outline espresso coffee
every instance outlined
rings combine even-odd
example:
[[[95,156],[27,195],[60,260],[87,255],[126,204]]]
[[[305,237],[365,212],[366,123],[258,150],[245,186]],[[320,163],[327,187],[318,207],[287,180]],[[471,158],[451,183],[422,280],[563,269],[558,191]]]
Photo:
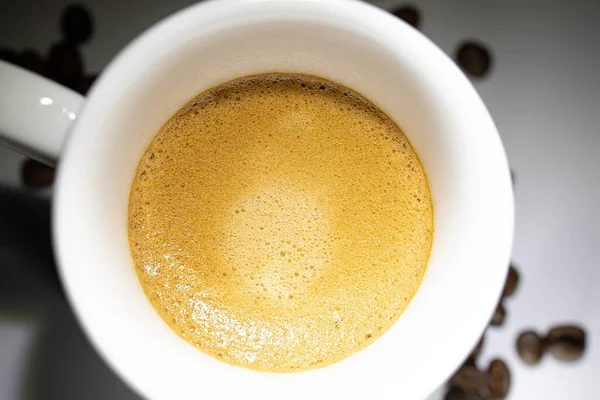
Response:
[[[263,371],[288,372],[321,367],[342,360],[376,340],[397,320],[417,291],[427,266],[433,236],[433,208],[426,175],[414,149],[396,124],[363,96],[340,85],[315,77],[279,73],[243,77],[202,93],[173,116],[156,135],[140,161],[131,191],[128,219],[130,246],[140,282],[152,305],[168,325],[183,338],[210,355],[229,363]]]

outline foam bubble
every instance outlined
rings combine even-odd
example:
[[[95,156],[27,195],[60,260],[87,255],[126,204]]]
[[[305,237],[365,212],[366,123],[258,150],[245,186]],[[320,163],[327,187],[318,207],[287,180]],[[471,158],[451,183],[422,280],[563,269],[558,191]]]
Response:
[[[398,127],[369,101],[348,89],[319,78],[282,74],[267,74],[235,80],[199,95],[165,124],[142,157],[131,192],[129,212],[129,239],[140,282],[154,307],[175,331],[205,352],[230,363],[268,371],[294,371],[320,367],[341,360],[376,340],[400,316],[419,286],[427,264],[433,233],[433,211],[426,176],[412,147]]]

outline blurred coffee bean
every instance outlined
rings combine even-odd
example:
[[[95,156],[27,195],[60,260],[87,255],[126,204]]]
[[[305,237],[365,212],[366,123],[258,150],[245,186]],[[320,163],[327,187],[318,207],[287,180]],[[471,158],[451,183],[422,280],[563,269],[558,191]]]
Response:
[[[33,188],[39,188],[50,185],[54,181],[55,169],[32,159],[28,159],[23,164],[21,172],[23,184],[28,187]]]
[[[459,387],[453,386],[447,392],[443,400],[485,400],[485,397],[476,392],[468,392]]]
[[[519,281],[519,274],[517,270],[511,265],[506,279],[504,288],[502,296],[507,297],[512,296],[515,292],[517,288]]]
[[[470,41],[466,41],[459,46],[455,56],[456,60],[461,68],[470,75],[477,78],[482,78],[487,74],[491,66],[492,61],[490,53],[482,44]]]
[[[18,56],[17,52],[13,51],[12,49],[4,48],[0,48],[0,60],[2,60],[12,64],[17,64]]]
[[[510,389],[510,385],[511,381],[510,373],[507,366],[503,361],[499,359],[494,359],[490,364],[488,369],[489,379],[489,387],[491,398],[496,399],[504,399],[507,395]]]
[[[516,173],[512,170],[510,171],[511,175],[511,181],[513,186],[515,185],[516,179]]]
[[[408,5],[404,6],[392,10],[392,14],[396,16],[415,28],[419,29],[420,23],[420,14],[418,10],[413,6]]]
[[[82,77],[76,87],[76,91],[83,95],[86,95],[96,79],[98,75],[94,74],[95,75],[90,75]]]
[[[490,325],[494,326],[498,326],[503,324],[505,320],[506,316],[506,311],[501,301],[498,304],[490,322]]]
[[[83,63],[80,55],[77,49],[73,44],[66,42],[60,42],[51,46],[48,59],[48,74],[50,78],[73,89],[75,89],[82,77]]]
[[[580,359],[583,355],[585,349],[586,335],[584,330],[578,326],[570,325],[563,326],[557,326],[550,330],[546,338],[546,347],[549,353],[558,359],[564,361],[574,361]]]
[[[44,61],[40,55],[36,51],[29,49],[27,49],[20,53],[18,60],[18,64],[22,67],[29,70],[42,76],[46,74],[46,65]]]
[[[482,348],[483,348],[484,340],[485,333],[484,333],[474,348],[471,354],[472,357],[477,358],[481,352]]]
[[[65,39],[74,44],[79,44],[85,42],[91,38],[94,28],[93,22],[91,14],[87,8],[80,4],[73,4],[75,5],[70,5],[63,11],[60,22],[61,31]]]
[[[449,389],[444,398],[444,400],[465,400],[466,398],[466,392],[462,389],[458,387],[454,386]]]
[[[450,385],[459,387],[467,392],[477,392],[478,389],[487,386],[489,381],[489,377],[487,372],[478,369],[475,365],[465,364],[459,369],[451,379]]]
[[[529,330],[521,333],[518,337],[516,345],[518,354],[523,362],[529,365],[533,365],[538,364],[544,352],[544,341],[535,331]]]
[[[477,357],[472,354],[470,354],[465,360],[462,365],[463,366],[468,366],[466,365],[472,366],[476,366],[476,359]]]

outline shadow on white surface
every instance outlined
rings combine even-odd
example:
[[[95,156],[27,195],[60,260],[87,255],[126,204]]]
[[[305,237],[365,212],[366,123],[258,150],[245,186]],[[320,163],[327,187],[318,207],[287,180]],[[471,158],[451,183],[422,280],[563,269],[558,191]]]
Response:
[[[41,327],[29,352],[29,356],[25,367],[20,399],[25,400],[53,400],[76,399],[98,400],[115,399],[140,399],[118,378],[114,374],[99,357],[84,336],[66,304],[62,303],[55,305],[46,317],[45,324]]]
[[[49,198],[5,187],[0,187],[0,328],[1,333],[0,360],[0,400],[139,399],[105,364],[90,345],[77,323],[64,297],[55,271],[50,238],[50,203]]]

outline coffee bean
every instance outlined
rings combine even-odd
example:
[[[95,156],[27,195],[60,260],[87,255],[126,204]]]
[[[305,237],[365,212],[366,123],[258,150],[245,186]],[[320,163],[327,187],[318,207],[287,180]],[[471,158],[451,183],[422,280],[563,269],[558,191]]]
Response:
[[[487,372],[478,369],[475,365],[465,364],[457,371],[450,381],[451,385],[459,387],[465,391],[470,392],[476,392],[480,388],[487,386],[490,379]]]
[[[478,78],[484,77],[488,72],[492,63],[491,55],[484,45],[476,42],[466,41],[459,46],[455,57],[460,67],[466,72],[472,76]]]
[[[80,55],[77,49],[73,44],[66,42],[59,42],[51,47],[48,59],[48,73],[50,78],[73,89],[76,87],[82,77],[83,63]]]
[[[85,42],[91,38],[94,29],[92,17],[88,9],[84,5],[76,4],[67,7],[63,12],[60,22],[61,31],[65,39],[74,44],[77,44]]]
[[[513,186],[515,185],[516,179],[516,173],[512,170],[510,171],[511,177],[511,181]]]
[[[529,330],[521,333],[518,337],[516,345],[518,354],[523,362],[529,365],[535,365],[539,362],[544,352],[544,341],[535,331]]]
[[[570,325],[563,326],[558,326],[551,329],[546,338],[546,344],[548,352],[558,359],[564,361],[574,361],[580,359],[583,355],[585,349],[586,335],[584,330],[578,326]]]
[[[403,6],[393,10],[392,14],[403,20],[410,25],[418,29],[420,25],[420,14],[418,10],[413,6],[407,5],[408,6]]]
[[[24,185],[33,188],[40,188],[49,185],[54,181],[55,169],[32,159],[28,159],[23,163],[21,174]]]
[[[18,64],[22,67],[36,73],[40,75],[45,75],[46,71],[46,65],[44,61],[40,55],[34,50],[26,49],[19,55],[18,60]]]
[[[490,364],[488,369],[489,379],[489,387],[490,393],[492,398],[496,399],[498,398],[502,399],[506,397],[510,389],[510,385],[511,381],[510,373],[507,366],[503,361],[499,359],[494,359]]]
[[[4,48],[0,48],[0,60],[2,60],[15,65],[17,64],[18,56],[17,52],[13,51],[12,49]]]
[[[444,400],[465,400],[467,395],[465,391],[461,388],[456,386],[452,386],[445,395]]]
[[[443,400],[485,400],[485,397],[476,392],[468,392],[459,387],[451,386],[447,392]]]
[[[490,322],[490,325],[494,326],[498,326],[503,324],[505,320],[506,316],[506,311],[501,301],[498,304]]]
[[[519,274],[513,265],[511,265],[506,279],[505,284],[503,291],[503,297],[507,297],[512,296],[515,292],[517,288],[519,281]]]

